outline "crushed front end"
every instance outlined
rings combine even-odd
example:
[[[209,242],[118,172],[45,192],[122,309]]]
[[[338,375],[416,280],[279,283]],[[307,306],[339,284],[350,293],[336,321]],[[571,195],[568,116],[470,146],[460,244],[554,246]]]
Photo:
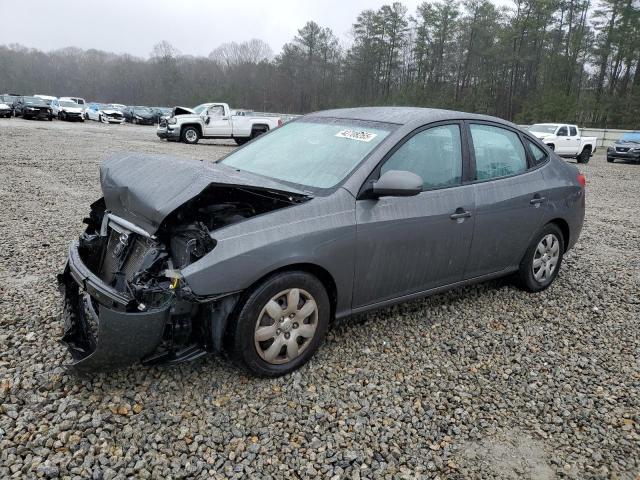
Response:
[[[64,332],[62,340],[68,347],[73,359],[72,366],[79,370],[89,371],[114,369],[141,361],[145,363],[161,363],[191,360],[219,347],[221,334],[210,330],[215,316],[223,310],[228,314],[230,302],[236,297],[232,295],[204,298],[193,296],[182,280],[179,269],[210,251],[216,245],[205,226],[197,223],[173,229],[166,237],[151,235],[133,224],[106,211],[104,201],[100,200],[92,205],[91,215],[85,219],[86,231],[70,245],[68,259],[62,274],[58,278],[64,301]],[[180,265],[174,264],[174,258],[178,259]]]

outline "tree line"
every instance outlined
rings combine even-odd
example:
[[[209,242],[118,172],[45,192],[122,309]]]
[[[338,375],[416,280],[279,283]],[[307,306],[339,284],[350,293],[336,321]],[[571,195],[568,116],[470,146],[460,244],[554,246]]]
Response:
[[[518,122],[565,121],[587,126],[615,128],[640,128],[640,0],[514,0],[512,7],[497,6],[489,0],[438,0],[421,3],[413,13],[399,2],[360,12],[353,25],[351,42],[345,46],[330,29],[310,21],[275,55],[267,43],[256,39],[219,45],[207,57],[182,54],[165,40],[154,47],[148,58],[73,47],[47,52],[16,45],[0,46],[0,91],[81,96],[91,100],[146,105],[192,105],[213,100],[227,101],[235,107],[296,114],[328,108],[370,105],[407,105],[446,108],[494,115]]]

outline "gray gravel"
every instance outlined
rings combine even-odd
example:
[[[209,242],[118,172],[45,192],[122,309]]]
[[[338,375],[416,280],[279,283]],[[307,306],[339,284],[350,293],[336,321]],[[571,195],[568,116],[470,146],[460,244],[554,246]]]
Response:
[[[176,367],[138,368],[83,378],[68,375],[62,366],[68,355],[57,340],[61,327],[58,317],[60,298],[53,278],[63,264],[68,242],[79,234],[89,203],[99,196],[98,163],[109,151],[126,150],[169,153],[211,161],[230,151],[233,146],[209,143],[189,146],[158,141],[151,127],[75,124],[4,119],[0,121],[0,403],[0,478],[44,477],[85,478],[216,478],[239,477],[288,478],[637,478],[640,473],[640,258],[639,165],[607,164],[601,155],[582,168],[589,182],[587,222],[578,246],[568,255],[556,284],[543,294],[527,295],[501,280],[402,305],[332,325],[325,345],[308,365],[288,377],[261,381],[244,375],[225,359],[213,357]]]

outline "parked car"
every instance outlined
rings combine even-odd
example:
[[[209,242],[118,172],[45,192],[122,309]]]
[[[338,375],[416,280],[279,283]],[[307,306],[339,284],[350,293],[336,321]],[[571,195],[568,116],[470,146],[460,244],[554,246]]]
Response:
[[[71,121],[84,121],[84,107],[70,100],[54,99],[51,104],[52,113],[60,120]]]
[[[167,107],[150,107],[150,108],[154,115],[154,123],[159,123],[160,119],[164,116],[166,117],[170,117],[172,112],[172,109]]]
[[[624,133],[620,139],[616,141],[613,145],[607,148],[607,162],[612,163],[617,159],[620,160],[634,161],[636,163],[640,163],[640,132],[634,131],[636,132],[630,132]]]
[[[574,166],[566,163],[531,134],[510,123],[492,117],[431,109],[386,107],[334,110],[311,114],[283,126],[234,151],[216,164],[167,156],[122,153],[102,163],[99,174],[104,197],[92,204],[85,232],[70,246],[67,264],[59,279],[64,292],[65,341],[79,370],[93,370],[120,366],[141,360],[146,364],[186,361],[225,348],[238,363],[257,376],[279,376],[304,365],[322,343],[330,318],[340,318],[464,285],[515,274],[521,286],[532,293],[544,290],[556,279],[565,253],[578,241],[585,214],[585,178]]]
[[[237,144],[241,145],[258,136],[282,125],[282,120],[277,117],[233,116],[227,103],[205,103],[192,109],[181,107],[174,107],[172,117],[161,119],[157,130],[158,137],[172,141],[180,141],[190,144],[196,144],[201,138],[208,139],[234,139]]]
[[[40,98],[45,101],[48,105],[51,105],[52,101],[58,97],[47,95],[43,95],[37,94],[32,96],[39,98]]]
[[[105,123],[114,123],[121,124],[125,121],[123,113],[121,111],[104,104],[94,103],[89,103],[85,111],[85,118],[88,119],[98,121]]]
[[[0,117],[10,118],[13,113],[12,109],[13,99],[10,95],[0,95]]]
[[[53,118],[52,108],[41,98],[30,96],[20,96],[15,98],[12,107],[14,116],[21,116],[25,119],[48,119],[50,122]]]
[[[126,121],[134,124],[147,125],[151,125],[155,124],[155,114],[149,107],[141,106],[129,106],[123,111]]]
[[[80,105],[84,108],[86,106],[86,102],[83,98],[77,97],[60,97],[59,100],[71,101]]]
[[[535,124],[529,127],[529,131],[544,142],[550,149],[555,151],[559,155],[566,158],[576,158],[577,162],[584,164],[588,163],[591,156],[596,153],[597,137],[586,137],[581,135],[581,131],[576,125],[547,123]]]

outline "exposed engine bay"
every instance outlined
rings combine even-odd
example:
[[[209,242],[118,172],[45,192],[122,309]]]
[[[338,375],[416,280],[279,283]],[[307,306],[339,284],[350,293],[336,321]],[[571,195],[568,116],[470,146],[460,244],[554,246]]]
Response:
[[[79,252],[86,265],[108,285],[136,300],[140,309],[140,304],[149,307],[157,307],[165,301],[168,293],[173,295],[179,286],[179,270],[197,261],[216,247],[216,242],[210,234],[216,230],[252,217],[302,202],[309,197],[297,196],[289,193],[268,191],[232,186],[211,186],[196,197],[184,204],[167,217],[156,234],[151,235],[128,228],[127,222],[108,213],[103,198],[93,203],[89,217],[83,219],[88,228],[80,238]]]

